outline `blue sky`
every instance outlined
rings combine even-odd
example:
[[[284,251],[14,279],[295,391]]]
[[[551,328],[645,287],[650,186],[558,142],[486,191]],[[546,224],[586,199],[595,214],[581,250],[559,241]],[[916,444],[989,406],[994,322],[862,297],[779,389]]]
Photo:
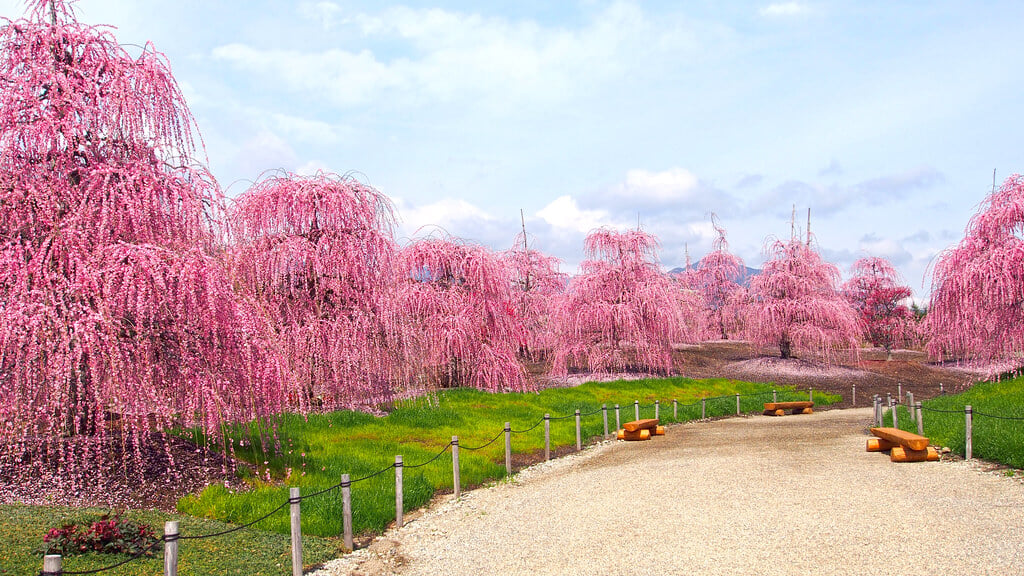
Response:
[[[887,256],[919,296],[928,294],[927,266],[938,253],[956,242],[991,186],[993,168],[999,180],[1023,169],[1024,87],[1024,2],[666,2],[540,1],[387,3],[348,1],[249,2],[82,0],[75,5],[81,22],[114,25],[119,42],[139,45],[150,39],[168,57],[205,140],[210,168],[230,195],[237,195],[264,170],[353,172],[389,196],[397,205],[402,240],[442,228],[451,234],[499,249],[509,248],[520,227],[521,208],[536,248],[563,258],[565,271],[575,271],[587,230],[604,225],[623,229],[640,224],[661,239],[664,267],[682,264],[686,245],[695,260],[710,250],[712,210],[726,229],[731,248],[753,267],[761,264],[766,237],[787,237],[794,203],[802,229],[809,207],[820,251],[846,273],[856,257]],[[0,0],[0,16],[21,17],[20,0]]]

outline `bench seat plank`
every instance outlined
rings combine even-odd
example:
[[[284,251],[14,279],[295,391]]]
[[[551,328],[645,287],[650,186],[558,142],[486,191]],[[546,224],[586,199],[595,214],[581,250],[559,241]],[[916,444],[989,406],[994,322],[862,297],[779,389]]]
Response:
[[[810,401],[792,401],[790,402],[774,402],[764,403],[764,410],[767,411],[800,409],[813,408],[814,403]]]
[[[878,437],[898,445],[917,451],[926,450],[929,445],[929,439],[925,437],[906,431],[889,427],[879,427],[875,428],[871,428],[871,433]]]
[[[659,423],[659,419],[642,419],[629,422],[623,423],[623,429],[629,432],[634,432],[640,430],[655,430]]]

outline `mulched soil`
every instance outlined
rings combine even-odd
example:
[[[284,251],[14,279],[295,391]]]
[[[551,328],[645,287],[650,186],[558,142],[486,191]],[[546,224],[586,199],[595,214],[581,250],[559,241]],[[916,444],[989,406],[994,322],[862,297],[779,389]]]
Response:
[[[828,366],[813,358],[779,359],[777,350],[761,349],[741,341],[720,341],[680,347],[676,353],[676,367],[682,375],[693,378],[727,378],[773,382],[841,394],[844,401],[822,409],[848,408],[852,406],[850,395],[852,385],[857,385],[857,406],[869,406],[872,395],[895,394],[900,383],[904,393],[912,391],[916,399],[927,399],[939,394],[941,383],[947,393],[959,391],[985,374],[981,371],[967,371],[957,367],[931,362],[923,352],[906,350],[895,351],[890,361],[882,350],[862,350],[858,358],[841,360]],[[130,462],[126,474],[124,462],[108,458],[97,463],[97,471],[73,486],[50,473],[19,474],[0,461],[0,503],[60,504],[76,506],[96,506],[116,509],[153,508],[171,511],[179,497],[196,492],[211,484],[224,483],[239,487],[231,465],[217,452],[177,438],[167,440],[155,435],[145,443],[142,459]],[[513,455],[513,465],[517,469],[542,461],[543,453]],[[588,378],[584,374],[560,382],[537,376],[538,387],[574,385]],[[554,451],[555,455],[575,451],[573,446]],[[167,451],[175,462],[171,466]]]

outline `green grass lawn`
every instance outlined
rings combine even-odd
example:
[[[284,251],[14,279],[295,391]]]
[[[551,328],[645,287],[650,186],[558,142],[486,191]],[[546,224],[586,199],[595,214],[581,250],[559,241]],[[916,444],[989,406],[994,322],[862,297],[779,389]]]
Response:
[[[180,541],[179,575],[291,575],[291,557],[289,536],[258,529],[245,529],[211,539]],[[42,555],[35,552],[42,544],[42,536],[51,528],[70,523],[88,523],[108,511],[101,509],[80,509],[50,506],[0,505],[0,575],[28,576],[39,573],[42,568]],[[182,534],[210,534],[228,529],[233,526],[218,521],[152,511],[129,511],[122,514],[125,519],[149,524],[160,535],[166,520],[179,520]],[[309,567],[339,556],[342,552],[341,543],[335,539],[327,539],[303,535],[304,564]],[[157,544],[155,556],[139,558],[103,574],[114,576],[150,576],[163,573],[162,544]],[[127,559],[127,555],[90,553],[63,559],[63,569],[70,571],[87,571],[111,565]]]
[[[929,437],[932,444],[950,447],[956,454],[965,455],[965,405],[972,405],[972,452],[974,457],[1003,463],[1018,469],[1024,468],[1024,421],[999,419],[991,416],[1015,418],[1024,418],[1024,377],[992,382],[981,382],[959,394],[942,396],[922,402],[923,412],[924,435]],[[906,408],[898,407],[898,421],[901,429],[916,432],[917,427]],[[891,425],[891,415],[887,412],[885,425]]]
[[[177,508],[182,512],[241,524],[270,511],[287,498],[287,486],[299,486],[307,493],[335,486],[346,472],[354,481],[394,464],[395,455],[403,455],[404,504],[409,510],[427,504],[435,491],[453,489],[451,450],[443,451],[454,435],[459,435],[461,486],[475,486],[505,476],[503,422],[509,421],[514,432],[530,429],[547,413],[554,417],[570,416],[550,423],[552,448],[575,445],[574,410],[587,414],[609,405],[609,428],[614,434],[616,402],[621,406],[620,421],[634,420],[634,400],[644,405],[641,418],[654,417],[653,401],[660,400],[660,418],[665,422],[673,422],[672,399],[679,400],[678,422],[700,418],[700,397],[728,396],[707,402],[707,417],[735,414],[735,393],[762,395],[741,397],[741,411],[761,412],[763,402],[771,399],[772,385],[720,379],[698,380],[673,378],[584,384],[578,387],[550,389],[537,393],[494,394],[463,388],[399,402],[385,418],[354,412],[285,417],[279,422],[276,439],[260,441],[259,431],[254,426],[232,430],[238,455],[259,467],[258,477],[249,478],[253,489],[245,493],[233,493],[221,486],[212,486],[199,495],[182,499]],[[380,532],[395,518],[394,470],[351,485],[354,533]],[[322,536],[336,536],[342,532],[341,496],[337,489],[303,502],[303,531]],[[543,425],[526,432],[512,434],[512,452],[524,455],[544,450]],[[604,434],[601,412],[582,418],[582,435],[584,443]],[[287,533],[288,515],[278,514],[264,522],[265,529]],[[807,395],[779,387],[779,400],[807,399]],[[817,391],[814,401],[820,405],[838,401],[839,397]],[[437,460],[421,468],[411,468],[443,452]],[[281,444],[280,452],[261,449],[265,444]],[[467,450],[487,444],[498,436],[496,442],[477,451]]]
[[[358,534],[380,533],[395,517],[394,456],[404,456],[404,502],[407,510],[425,505],[436,491],[452,490],[452,456],[448,445],[454,435],[459,435],[461,484],[464,489],[502,478],[505,474],[503,426],[511,422],[513,453],[523,455],[542,453],[544,444],[543,414],[565,418],[551,421],[552,450],[575,446],[574,410],[592,414],[581,419],[584,444],[603,435],[602,404],[608,405],[609,431],[614,435],[616,402],[620,405],[621,422],[634,420],[634,400],[641,402],[641,418],[654,417],[654,400],[660,400],[660,418],[667,423],[700,419],[702,398],[722,397],[706,401],[707,417],[736,414],[735,394],[740,393],[742,412],[760,412],[775,387],[779,401],[807,399],[807,394],[788,387],[721,379],[698,380],[670,378],[585,384],[572,388],[550,389],[537,393],[494,394],[463,388],[397,402],[386,417],[346,411],[304,417],[292,415],[281,418],[273,428],[255,423],[227,430],[238,457],[252,463],[258,471],[242,473],[251,490],[237,493],[218,485],[179,501],[177,516],[151,511],[129,511],[124,518],[148,523],[161,533],[164,520],[179,519],[181,535],[208,534],[260,518],[287,500],[289,486],[299,486],[305,495],[337,485],[344,472],[353,480],[373,476],[351,484],[354,533]],[[286,507],[250,528],[216,538],[180,541],[182,573],[200,576],[228,574],[290,574],[289,515]],[[0,507],[0,574],[37,574],[43,564],[37,550],[47,529],[99,515],[107,511],[14,505]],[[339,488],[302,501],[305,564],[314,565],[341,554],[342,500]],[[97,569],[127,557],[92,554],[67,558],[64,568],[75,571]],[[154,557],[139,559],[108,573],[115,575],[161,574],[161,553]],[[814,400],[818,406],[840,401],[840,397],[816,390]],[[678,418],[673,418],[673,399],[678,400]]]

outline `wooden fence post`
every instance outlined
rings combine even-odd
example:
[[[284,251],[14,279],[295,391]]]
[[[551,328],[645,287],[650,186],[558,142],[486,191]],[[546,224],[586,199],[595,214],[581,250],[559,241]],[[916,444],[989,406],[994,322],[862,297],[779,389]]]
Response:
[[[674,421],[678,421],[678,403],[677,399],[673,399],[673,419]]]
[[[854,383],[852,386],[852,399],[851,406],[854,407],[856,406],[856,386]]]
[[[655,419],[661,420],[660,419],[660,400],[655,400]]]
[[[300,508],[301,504],[300,487],[291,487],[289,491],[291,543],[292,572],[293,576],[302,576],[303,572],[303,558],[301,525],[301,515]]]
[[[620,405],[616,403],[615,407],[616,429],[617,430],[621,429],[620,414]]]
[[[582,447],[581,440],[581,419],[580,410],[576,408],[575,412],[576,438],[577,451],[581,451]]]
[[[43,575],[48,576],[58,576],[62,574],[62,559],[61,555],[49,554],[51,555],[45,555],[43,561]]]
[[[453,481],[454,497],[457,501],[460,497],[460,491],[461,485],[460,478],[459,451],[458,436],[452,436],[452,441],[453,471]]]
[[[640,415],[639,404],[638,400],[634,400],[635,416],[635,420],[639,420],[640,419]]]
[[[877,394],[873,396],[874,418],[876,427],[881,427],[882,422],[881,421],[880,398]]]
[[[740,406],[740,394],[737,393],[735,396],[736,396],[736,415],[740,415],[741,411]]]
[[[893,427],[899,429],[898,420],[898,416],[897,412],[898,405],[898,401],[896,402],[890,400],[890,408],[892,417]]]
[[[943,383],[940,382],[939,386],[940,390],[939,389],[939,394],[942,395],[944,394],[944,390]]]
[[[809,391],[809,401],[813,402],[813,392],[814,392],[813,388],[810,388]]]
[[[546,413],[544,416],[544,427],[545,461],[550,460],[550,415]]]
[[[923,430],[922,407],[922,403],[919,401],[915,403],[916,420],[917,424],[918,434],[923,436],[924,434]]]
[[[353,543],[352,513],[351,508],[351,484],[349,474],[342,474],[341,479],[341,484],[343,504],[343,540],[345,548],[350,551],[354,550]]]
[[[773,398],[773,402],[776,403],[778,402],[777,395],[777,391],[775,390],[772,391]]]
[[[914,397],[913,392],[909,391],[907,393],[907,405],[910,412],[910,417],[911,421],[916,421],[915,406]]]
[[[965,405],[965,460],[971,460],[973,456],[972,425],[972,417],[973,411],[971,405]]]
[[[403,478],[403,472],[404,464],[402,455],[395,455],[395,479],[396,485],[395,489],[396,507],[396,527],[401,528],[404,524],[404,501]]]
[[[505,422],[505,462],[507,475],[512,476],[511,450],[511,431],[510,422]]]
[[[179,525],[179,521],[166,521],[164,527],[164,576],[177,576],[178,572],[178,555],[179,550],[178,545]]]
[[[608,413],[607,404],[602,404],[603,428],[604,434],[604,438],[606,441],[609,435],[608,422]]]
[[[701,401],[701,419],[705,419],[706,417],[706,398],[702,398]]]
[[[903,398],[902,389],[902,383],[898,383],[897,400],[897,405],[902,398]]]

